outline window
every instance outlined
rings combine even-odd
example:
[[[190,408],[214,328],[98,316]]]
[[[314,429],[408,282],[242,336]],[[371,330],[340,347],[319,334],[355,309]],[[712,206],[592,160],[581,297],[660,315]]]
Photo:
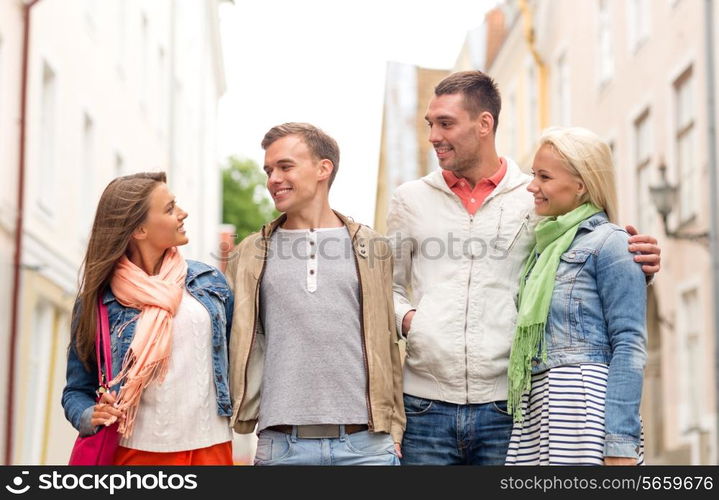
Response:
[[[94,173],[95,169],[94,158],[95,129],[93,119],[85,112],[83,121],[82,148],[82,161],[81,166],[82,170],[80,174],[81,190],[79,198],[81,202],[80,207],[80,233],[83,239],[86,238],[89,233],[95,208],[95,177]]]
[[[174,78],[174,91],[172,108],[174,108],[173,119],[173,132],[175,136],[176,151],[171,152],[172,158],[170,162],[170,168],[182,170],[187,161],[187,138],[188,134],[186,132],[188,119],[185,102],[185,92],[183,82],[177,78]],[[405,152],[410,148],[416,148],[416,141],[412,142],[408,145],[404,145],[402,141],[397,141],[401,148],[389,148],[394,158],[399,158],[395,163],[394,159],[390,165],[398,165],[394,168],[392,173],[397,172],[399,176],[404,176],[408,168],[403,160],[405,157]],[[398,180],[400,183],[405,181]],[[406,133],[411,134],[408,130]]]
[[[117,8],[117,14],[116,18],[117,26],[116,48],[117,54],[116,53],[118,69],[120,74],[122,77],[124,73],[125,55],[127,39],[127,24],[126,20],[127,16],[126,9],[127,11],[127,4],[126,0],[116,0]]]
[[[527,127],[525,135],[527,140],[526,149],[532,148],[536,140],[539,131],[538,116],[538,85],[534,60],[529,60],[527,67],[527,117],[525,121]]]
[[[648,108],[634,121],[634,161],[636,176],[636,220],[641,233],[652,233],[654,225],[654,216],[655,210],[650,198],[649,187],[653,180],[651,173],[651,155],[652,149],[651,140],[650,117]]]
[[[96,29],[98,9],[97,8],[98,0],[85,0],[85,15],[88,31],[91,36],[94,36]]]
[[[604,84],[613,78],[614,74],[614,60],[611,23],[608,0],[599,0],[599,12],[598,16],[599,30],[599,50],[600,54],[599,61],[599,80],[600,84]]]
[[[703,381],[705,372],[702,368],[701,321],[702,313],[697,288],[692,288],[681,293],[679,314],[680,326],[678,341],[679,354],[681,363],[681,384],[679,388],[681,400],[679,406],[679,421],[681,430],[685,432],[696,431],[700,423],[699,418],[701,414],[703,387]]]
[[[629,50],[634,53],[648,37],[650,29],[650,16],[651,12],[649,2],[649,0],[627,0],[627,21]]]
[[[3,107],[3,89],[2,85],[4,76],[3,73],[3,40],[1,35],[0,37],[0,116],[4,116],[2,114],[4,110]],[[3,133],[2,127],[0,130],[0,151],[2,151]]]
[[[2,100],[3,92],[2,94],[3,72],[3,51],[2,36],[0,36],[0,116],[2,116],[3,109],[2,104]],[[0,138],[2,138],[2,129],[0,129]],[[2,144],[0,144],[0,152],[2,149]]]
[[[158,75],[156,86],[157,125],[158,135],[162,138],[166,125],[167,100],[169,85],[167,81],[167,76],[165,52],[163,48],[159,46],[157,55]]]
[[[24,415],[28,417],[27,430],[24,437],[22,453],[22,463],[33,464],[40,464],[43,454],[43,434],[40,430],[46,428],[50,413],[47,408],[48,392],[53,389],[48,382],[51,375],[50,371],[53,339],[56,333],[56,309],[48,302],[41,300],[36,305],[33,312],[29,364],[27,371],[29,378],[27,387],[35,388],[26,394]]]
[[[679,187],[679,210],[680,224],[689,221],[696,215],[698,208],[698,195],[699,171],[694,153],[695,131],[695,118],[693,104],[692,81],[692,69],[691,67],[678,78],[674,85],[676,105],[676,129],[675,133],[677,170]]]
[[[125,175],[124,160],[121,154],[116,152],[114,160],[113,173],[114,174],[113,178],[119,177]]]
[[[141,38],[139,59],[140,63],[140,86],[139,93],[141,106],[145,112],[146,110],[147,103],[148,71],[149,34],[148,21],[146,15],[143,13],[141,16]]]
[[[560,125],[568,127],[571,123],[571,110],[570,105],[571,101],[569,73],[569,66],[567,63],[567,57],[565,52],[557,60],[554,79],[555,83],[555,122]]]
[[[54,174],[56,127],[56,112],[57,86],[55,73],[46,61],[44,61],[42,75],[41,114],[40,123],[40,133],[39,162],[37,185],[39,186],[38,197],[38,205],[47,215],[51,215],[51,210],[54,200]]]

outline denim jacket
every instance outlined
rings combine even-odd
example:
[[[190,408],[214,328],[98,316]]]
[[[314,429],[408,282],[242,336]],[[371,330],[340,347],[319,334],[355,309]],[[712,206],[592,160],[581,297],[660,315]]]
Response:
[[[211,318],[212,336],[212,352],[214,379],[217,397],[217,411],[219,416],[231,416],[231,405],[228,387],[228,349],[233,309],[233,296],[222,273],[213,267],[197,261],[187,260],[188,268],[185,284],[187,291],[206,308]],[[66,375],[66,384],[62,396],[62,403],[66,417],[82,436],[94,434],[98,430],[90,422],[93,407],[96,399],[97,375],[93,364],[91,370],[87,371],[78,356],[75,345],[75,313],[72,328],[72,340],[69,347]],[[113,376],[120,372],[125,355],[133,339],[139,310],[121,305],[108,287],[103,296],[103,302],[108,308],[110,331]],[[113,386],[111,391],[118,391],[121,386]]]
[[[574,240],[561,259],[557,272],[550,311],[545,330],[547,361],[543,364],[538,357],[533,360],[533,374],[557,366],[582,363],[600,363],[609,365],[605,410],[605,456],[638,457],[641,431],[639,412],[646,355],[646,280],[640,264],[633,262],[634,255],[628,252],[628,234],[621,228],[608,222],[606,214],[602,212],[589,218],[580,225]]]

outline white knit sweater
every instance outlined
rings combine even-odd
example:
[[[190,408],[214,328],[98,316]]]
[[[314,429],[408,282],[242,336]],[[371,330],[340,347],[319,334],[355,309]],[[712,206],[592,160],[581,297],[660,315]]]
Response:
[[[216,393],[213,378],[211,324],[209,314],[205,307],[185,290],[181,304],[173,321],[172,332],[172,347],[168,372],[162,385],[153,384],[146,388],[142,395],[132,436],[128,439],[121,439],[120,446],[151,452],[172,452],[199,449],[232,440],[232,436],[227,417],[217,416]]]

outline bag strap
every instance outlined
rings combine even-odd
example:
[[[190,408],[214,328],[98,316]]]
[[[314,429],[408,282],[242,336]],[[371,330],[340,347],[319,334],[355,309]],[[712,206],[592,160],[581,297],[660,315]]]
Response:
[[[98,296],[96,336],[96,340],[95,344],[98,376],[98,387],[106,387],[108,382],[112,379],[112,371],[111,344],[109,332],[109,322],[107,306],[102,301],[102,297]],[[105,366],[103,373],[102,364],[103,359]]]

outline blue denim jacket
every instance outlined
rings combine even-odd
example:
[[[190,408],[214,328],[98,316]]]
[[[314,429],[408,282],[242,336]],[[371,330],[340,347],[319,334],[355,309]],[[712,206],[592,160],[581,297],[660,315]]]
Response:
[[[602,212],[591,217],[581,224],[569,249],[562,255],[558,269],[544,339],[547,350],[547,361],[543,364],[538,357],[533,360],[533,374],[557,366],[582,363],[601,363],[609,365],[605,412],[605,456],[638,457],[641,429],[639,413],[646,353],[646,280],[640,264],[633,262],[634,255],[628,252],[628,234],[621,228],[608,222],[606,214]]]
[[[217,397],[217,411],[219,416],[231,416],[231,404],[228,387],[228,349],[233,310],[233,296],[223,274],[215,268],[200,262],[189,260],[186,282],[186,290],[206,308],[211,318],[212,334],[212,348],[214,379]],[[70,342],[66,374],[66,384],[62,396],[62,403],[66,417],[82,436],[94,434],[98,428],[93,427],[90,422],[93,407],[96,399],[97,377],[95,368],[88,372],[78,357],[74,342]],[[122,306],[116,299],[109,287],[103,294],[103,302],[108,308],[110,331],[113,375],[120,373],[123,360],[134,336],[137,315],[141,312],[137,309]],[[119,390],[119,385],[111,388],[113,392]],[[73,320],[72,330],[74,339],[75,321]]]

